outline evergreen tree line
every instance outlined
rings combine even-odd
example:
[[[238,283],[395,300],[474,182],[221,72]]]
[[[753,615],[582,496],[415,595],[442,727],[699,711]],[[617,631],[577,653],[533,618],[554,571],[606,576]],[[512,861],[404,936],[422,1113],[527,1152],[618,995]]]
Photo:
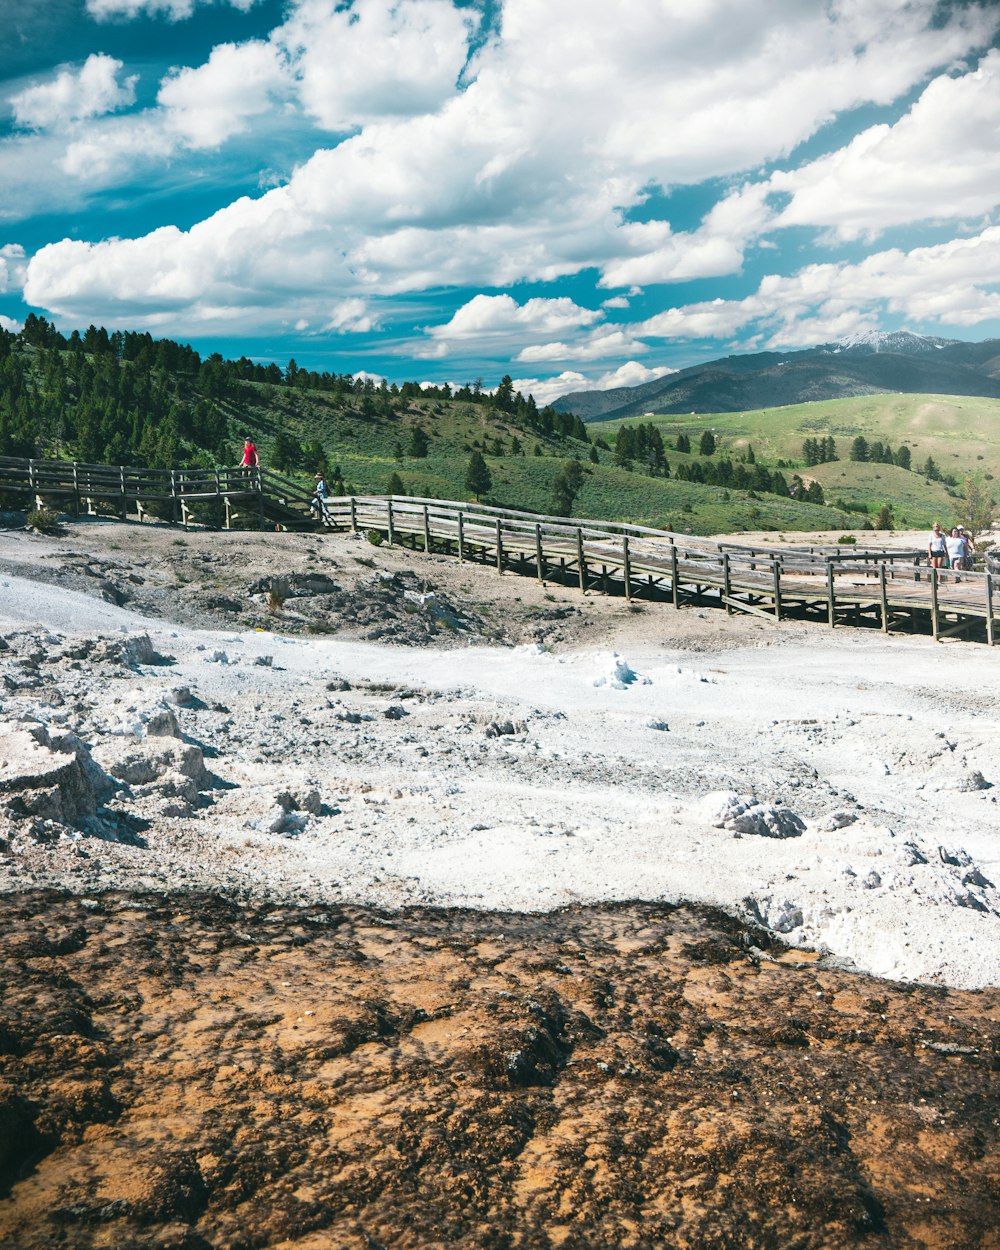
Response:
[[[757,462],[752,447],[748,445],[744,460],[734,463],[726,454],[714,459],[717,448],[716,438],[706,429],[699,437],[699,453],[704,459],[678,462],[674,471],[674,479],[732,489],[773,494],[823,505],[825,501],[823,489],[817,481],[805,484],[797,474],[789,482],[780,471],[768,469]],[[616,434],[614,460],[617,465],[627,467],[634,463],[643,464],[651,475],[670,478],[671,470],[662,436],[653,422],[634,426],[622,425]],[[675,438],[676,451],[685,455],[691,454],[690,436],[682,432]],[[835,454],[835,443],[824,440],[828,450],[832,443]]]
[[[802,444],[802,455],[806,466],[811,467],[823,463],[836,461],[838,457],[835,439],[831,436],[825,436],[819,440],[809,437]]]
[[[911,470],[911,454],[909,448],[902,444],[894,453],[890,445],[877,440],[870,443],[863,437],[859,435],[852,442],[850,453],[850,459],[855,462],[867,462],[894,465],[907,470]]]
[[[451,386],[425,387],[413,381],[397,385],[348,374],[320,373],[299,368],[293,359],[284,370],[274,363],[262,364],[243,357],[232,362],[215,353],[204,359],[190,346],[140,333],[94,327],[65,336],[43,317],[29,313],[19,334],[0,329],[0,455],[66,457],[89,463],[129,463],[143,468],[234,463],[232,439],[244,433],[231,427],[230,413],[261,402],[257,384],[325,392],[348,411],[391,417],[409,413],[415,400],[454,401],[486,406],[513,424],[551,438],[590,440],[581,418],[546,406],[539,411],[532,396],[523,397],[506,375],[492,395],[484,391],[480,380],[454,390]],[[317,440],[303,446],[285,429],[276,436],[275,467],[291,470],[326,463]],[[428,454],[429,440],[422,428],[411,432],[408,454],[420,457]]]

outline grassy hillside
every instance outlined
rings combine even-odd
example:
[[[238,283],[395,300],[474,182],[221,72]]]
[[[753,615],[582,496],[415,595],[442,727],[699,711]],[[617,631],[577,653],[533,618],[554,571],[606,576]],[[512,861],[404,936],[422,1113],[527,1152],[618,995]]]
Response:
[[[891,504],[897,525],[922,526],[952,516],[952,499],[948,479],[960,483],[968,473],[980,479],[996,496],[1000,491],[1000,401],[980,397],[882,394],[851,399],[839,399],[746,412],[693,415],[661,414],[644,416],[641,421],[660,430],[672,464],[683,459],[673,448],[679,435],[686,435],[696,448],[703,430],[711,430],[717,440],[716,456],[744,457],[751,445],[757,460],[822,484],[828,506],[840,504],[867,509],[874,516],[883,504]],[[912,471],[886,464],[851,461],[851,446],[856,437],[886,443],[896,450],[905,447],[910,452]],[[808,466],[803,456],[804,440],[827,437],[836,439],[838,460]],[[635,418],[590,425],[591,435],[611,441],[622,425],[636,426]],[[930,480],[921,472],[929,456],[946,481]]]
[[[738,453],[751,442],[757,455],[772,464],[780,460],[801,465],[802,443],[806,438],[832,434],[842,457],[847,457],[852,440],[857,436],[909,446],[915,467],[932,456],[946,473],[989,472],[1000,480],[1000,400],[975,397],[897,394],[880,394],[855,398],[831,400],[744,412],[697,415],[648,415],[640,418],[657,426],[666,440],[684,432],[696,442],[702,430],[710,428],[726,447]],[[609,439],[622,424],[635,424],[637,417],[622,421],[603,422],[590,427],[592,433]]]

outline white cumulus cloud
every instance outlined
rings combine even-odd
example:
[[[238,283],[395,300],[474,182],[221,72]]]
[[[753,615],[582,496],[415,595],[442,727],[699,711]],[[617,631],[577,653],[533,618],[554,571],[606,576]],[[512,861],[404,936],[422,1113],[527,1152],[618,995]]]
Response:
[[[790,275],[767,275],[754,293],[740,300],[714,300],[671,308],[630,328],[632,332],[646,337],[668,339],[721,338],[751,327],[767,332],[769,347],[806,346],[877,326],[881,314],[890,313],[910,321],[972,326],[1000,314],[1000,227],[988,227],[978,234],[912,250],[890,249],[875,253],[856,263],[811,264]]]
[[[227,3],[241,11],[249,11],[258,0],[86,0],[86,11],[97,20],[132,19],[142,16],[163,16],[174,22],[189,18],[199,4]]]
[[[367,333],[380,327],[379,319],[369,310],[365,300],[355,297],[342,300],[333,308],[323,330],[343,334],[352,333]]]
[[[8,244],[0,247],[0,293],[19,291],[23,287],[27,274],[27,262],[24,248],[17,244]]]
[[[227,43],[215,46],[208,61],[199,67],[177,69],[162,82],[158,95],[158,103],[165,112],[163,123],[165,129],[191,148],[216,147],[232,136],[245,130],[250,119],[268,112],[276,100],[286,94],[290,87],[288,70],[277,48],[269,42],[254,40],[238,44]]]
[[[970,72],[954,77],[942,75],[932,80],[906,115],[893,125],[881,124],[861,132],[846,147],[793,171],[772,175],[770,189],[791,193],[791,200],[776,221],[777,226],[828,226],[846,239],[875,234],[890,226],[934,219],[978,217],[1000,205],[1000,163],[997,159],[997,136],[1000,131],[1000,51],[993,50]]]
[[[273,36],[296,63],[299,97],[304,108],[325,130],[347,131],[374,120],[432,112],[456,92],[456,82],[465,64],[473,14],[457,8],[448,0],[400,0],[390,5],[381,0],[358,0],[347,6],[336,0],[297,0],[286,23]]]
[[[31,129],[44,130],[103,115],[132,104],[135,99],[135,86],[138,76],[132,75],[119,82],[118,75],[124,67],[121,61],[103,54],[92,54],[78,71],[63,70],[52,80],[25,89],[9,98],[17,126]]]
[[[667,375],[677,371],[664,366],[649,368],[631,359],[617,368],[593,378],[575,371],[563,371],[558,376],[546,379],[530,378],[514,379],[514,388],[524,394],[532,394],[539,405],[550,403],[562,396],[570,393],[593,390],[608,390],[639,385]]]

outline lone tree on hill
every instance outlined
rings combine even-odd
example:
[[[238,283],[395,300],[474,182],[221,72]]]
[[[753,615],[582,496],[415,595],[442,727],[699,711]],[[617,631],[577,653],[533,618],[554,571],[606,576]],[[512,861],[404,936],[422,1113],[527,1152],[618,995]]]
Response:
[[[712,456],[716,449],[716,441],[711,431],[705,429],[701,436],[699,446],[699,454],[703,456]]]
[[[405,489],[404,484],[398,473],[393,472],[390,477],[387,483],[386,492],[388,495],[399,496],[405,495]]]
[[[408,448],[408,455],[412,458],[426,458],[429,448],[429,438],[421,426],[417,425],[413,427]]]
[[[964,526],[970,539],[974,542],[978,534],[990,528],[993,522],[996,505],[983,485],[972,476],[968,476],[964,479],[962,496],[953,502],[953,509],[958,523]]]
[[[894,519],[892,507],[888,504],[883,504],[880,509],[875,521],[875,530],[886,530],[890,531],[894,530]]]
[[[584,482],[584,472],[579,461],[571,459],[565,462],[553,482],[553,505],[555,514],[559,516],[571,516],[575,500]]]
[[[477,501],[492,488],[492,477],[488,466],[480,451],[473,451],[468,462],[465,478],[465,487],[475,495]]]
[[[682,433],[677,436],[676,443],[676,450],[683,454],[689,454],[691,449],[690,439],[686,434]]]

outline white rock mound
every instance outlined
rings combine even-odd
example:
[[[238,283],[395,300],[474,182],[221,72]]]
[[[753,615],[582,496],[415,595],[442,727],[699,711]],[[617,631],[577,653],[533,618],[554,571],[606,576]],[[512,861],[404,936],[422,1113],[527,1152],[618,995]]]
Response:
[[[699,806],[699,815],[714,827],[729,829],[736,833],[783,839],[801,835],[806,829],[804,821],[789,808],[758,802],[754,798],[741,796],[732,791],[716,791],[705,795]]]

